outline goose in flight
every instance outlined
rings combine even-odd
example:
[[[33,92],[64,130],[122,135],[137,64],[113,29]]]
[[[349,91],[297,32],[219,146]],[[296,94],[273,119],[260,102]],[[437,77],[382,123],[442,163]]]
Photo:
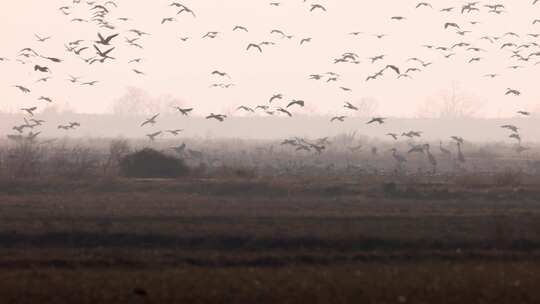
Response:
[[[45,101],[49,103],[52,103],[52,99],[48,97],[42,96],[41,95],[38,99],[38,101],[42,101],[41,100]]]
[[[255,107],[255,111],[256,110],[260,109],[264,111],[268,111],[269,107],[270,106],[264,105],[258,105]]]
[[[52,78],[53,77],[48,76],[46,77],[44,77],[37,80],[36,82],[46,82]]]
[[[380,124],[379,125],[384,123],[386,119],[387,118],[379,117],[375,117],[373,118],[368,122],[365,124],[371,124],[376,122]]]
[[[401,21],[406,19],[406,17],[400,16],[395,16],[391,17],[391,20],[394,20]]]
[[[162,134],[162,131],[157,131],[159,132],[155,132],[150,134],[145,135],[152,141],[154,141],[156,137]]]
[[[87,47],[83,47],[78,49],[73,49],[73,53],[77,54],[75,55],[80,55],[81,52],[89,48]]]
[[[241,106],[237,107],[237,110],[243,110],[247,112],[252,112],[253,114],[254,110],[252,108],[245,106]]]
[[[414,131],[410,131],[406,133],[402,133],[401,136],[403,136],[411,138],[411,139],[415,137],[421,137],[422,132]]]
[[[509,134],[509,138],[512,138],[518,140],[518,142],[521,142],[521,138],[519,134],[518,133],[514,133],[510,135]]]
[[[344,118],[345,120],[346,116],[334,116],[336,117],[332,117],[330,121],[331,122],[333,122],[337,120],[337,121],[344,122]]]
[[[498,76],[498,74],[488,74],[484,75],[484,77],[494,78]]]
[[[314,11],[315,9],[319,9],[326,12],[327,11],[325,7],[319,4],[312,4],[311,7],[310,12]]]
[[[344,107],[351,110],[357,111],[359,110],[358,107],[355,106],[349,102],[345,102],[345,103]]]
[[[143,127],[148,124],[154,125],[156,122],[156,120],[160,114],[159,113],[155,115],[150,118],[147,119],[139,126]]]
[[[472,33],[469,31],[463,30],[460,30],[456,31],[457,34],[463,36],[469,33]]]
[[[23,86],[19,85],[16,85],[12,86],[18,88],[21,92],[26,93],[30,93],[31,91],[27,88]]]
[[[177,20],[176,18],[172,17],[166,17],[168,18],[163,18],[161,21],[161,23],[162,25],[167,22],[172,22]]]
[[[407,74],[411,72],[421,72],[421,69],[417,68],[408,68],[405,72],[405,74]]]
[[[193,10],[189,9],[187,6],[183,5],[182,5],[180,10],[177,13],[177,15],[183,13],[183,12],[190,13],[195,19],[196,15]]]
[[[290,117],[292,117],[292,114],[288,111],[287,110],[280,107],[276,109],[276,111],[281,112],[289,116]]]
[[[372,57],[368,58],[370,59],[372,64],[379,60],[383,60],[385,56],[386,55],[379,55],[377,56]]]
[[[502,125],[501,128],[510,130],[511,131],[515,133],[518,133],[519,129],[519,128],[513,125]]]
[[[517,90],[509,88],[507,88],[507,90],[505,94],[505,95],[509,95],[520,96],[521,94],[521,92]]]
[[[394,133],[387,133],[386,135],[391,137],[395,140],[399,139],[398,138],[398,134]]]
[[[94,45],[94,49],[96,50],[98,55],[104,59],[114,59],[114,58],[109,56],[109,53],[113,51],[115,48],[115,47],[108,49],[110,50],[104,51],[104,52],[99,49],[96,45]]]
[[[254,48],[258,50],[261,54],[263,52],[261,47],[260,46],[260,45],[252,43],[251,43],[247,46],[246,50],[248,51],[251,49],[249,48]]]
[[[219,33],[220,32],[214,31],[209,31],[211,32],[207,32],[202,38],[204,39],[205,38],[209,38],[213,39],[217,37]]]
[[[176,106],[177,107],[173,107],[178,110],[182,115],[186,116],[190,115],[188,114],[193,111],[193,108],[183,108]]]
[[[274,100],[279,99],[279,100],[283,99],[283,94],[275,94],[269,99],[269,103],[272,103]]]
[[[383,71],[385,70],[382,70],[373,75],[371,75],[366,78],[366,82],[370,80],[374,80],[383,75]]]
[[[43,67],[39,65],[35,65],[34,67],[34,71],[37,71],[45,73],[50,73],[50,69],[47,67]]]
[[[38,42],[44,42],[52,38],[51,36],[45,37],[40,37],[39,35],[35,34],[33,35],[37,38]]]
[[[175,129],[173,130],[167,130],[165,131],[171,134],[171,135],[178,136],[181,131],[182,133],[183,129]]]
[[[433,8],[431,4],[427,2],[421,2],[417,4],[416,7],[417,9],[422,7],[426,7]]]
[[[36,139],[39,134],[41,134],[41,132],[37,132],[35,133],[31,131],[27,136],[27,139],[30,141],[32,141]]]
[[[89,81],[91,82],[87,82],[81,83],[81,87],[83,85],[93,86],[99,82],[100,81]]]
[[[210,74],[213,75],[217,75],[223,77],[228,77],[230,79],[231,77],[225,72],[217,71],[219,70],[215,70]]]
[[[43,120],[38,120],[33,118],[28,121],[30,121],[34,123],[34,126],[40,126],[44,123],[46,122]]]
[[[140,37],[140,36],[149,35],[151,34],[135,29],[132,29],[128,31],[136,34]]]
[[[141,71],[136,69],[132,69],[133,72],[139,75],[147,75],[145,73]]]
[[[227,116],[222,114],[217,114],[211,113],[210,115],[206,116],[206,119],[215,119],[220,122],[223,122]]]
[[[58,125],[57,128],[60,129],[66,130],[66,131],[71,129],[72,128],[68,125]]]
[[[37,107],[31,107],[29,108],[21,108],[21,110],[27,112],[30,116],[34,116],[34,113],[33,113],[36,109],[37,111]]]
[[[386,69],[390,69],[396,72],[397,75],[400,75],[400,71],[398,67],[394,65],[388,65],[385,67],[385,71]]]
[[[304,107],[305,103],[303,100],[292,100],[287,106],[286,108],[288,108],[294,105],[297,105],[301,107]]]
[[[308,37],[310,38],[305,38],[301,39],[300,44],[301,45],[305,43],[308,43],[312,41],[312,38]]]
[[[518,114],[525,116],[530,116],[531,114],[530,112],[524,111],[517,111]]]
[[[63,60],[58,58],[52,57],[40,56],[41,58],[46,59],[55,63],[59,63],[63,61]]]
[[[452,22],[448,22],[444,24],[444,29],[447,29],[449,27],[453,27],[459,30],[461,29],[459,25],[456,23]]]
[[[234,25],[233,31],[241,30],[246,32],[250,32],[249,31],[246,27],[237,25],[235,27]]]
[[[99,41],[95,41],[95,43],[105,45],[109,45],[113,38],[117,37],[120,34],[114,34],[109,36],[105,38],[99,33],[96,35],[98,35]]]

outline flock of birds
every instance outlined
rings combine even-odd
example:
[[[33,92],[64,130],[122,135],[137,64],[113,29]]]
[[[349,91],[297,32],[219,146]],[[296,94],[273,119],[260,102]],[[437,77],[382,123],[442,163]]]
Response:
[[[11,60],[21,63],[23,68],[29,65],[33,66],[33,72],[39,75],[37,82],[46,82],[51,79],[54,66],[64,62],[63,56],[77,56],[89,65],[105,64],[119,59],[115,51],[119,44],[123,43],[129,47],[144,50],[144,39],[152,34],[136,28],[126,28],[121,25],[133,20],[127,17],[111,18],[111,12],[118,9],[118,4],[114,1],[91,1],[74,0],[68,4],[57,9],[73,23],[90,23],[96,25],[96,37],[94,41],[78,40],[65,42],[65,53],[57,57],[50,56],[29,46],[21,49],[13,59],[0,57],[0,62]],[[507,51],[510,58],[515,64],[508,66],[509,71],[530,68],[540,64],[540,46],[536,41],[540,34],[507,32],[497,36],[485,35],[476,40],[500,51]],[[375,81],[392,74],[399,79],[412,79],[415,74],[423,72],[436,63],[417,57],[408,58],[405,63],[406,67],[386,61],[387,54],[378,54],[368,57],[370,64],[382,63],[381,67],[365,78],[364,82]],[[287,97],[282,92],[269,96],[266,103],[253,106],[239,105],[236,110],[251,113],[261,112],[267,115],[281,115],[293,118],[296,109],[305,107],[308,102],[297,98]],[[436,8],[428,2],[420,2],[414,7],[418,10],[432,10],[447,18],[455,14],[464,14],[482,13],[498,15],[508,13],[504,4],[483,4],[479,1],[465,3],[459,7],[444,7]],[[472,54],[467,63],[472,64],[484,60],[482,54],[489,53],[487,49],[469,42],[463,41],[449,45],[438,45],[426,44],[421,46],[436,53],[449,60],[459,52]],[[34,131],[47,122],[35,118],[36,112],[41,106],[35,106],[21,109],[26,115],[23,123],[12,128],[18,134],[8,135],[12,139],[34,139],[41,133]],[[303,139],[296,138],[284,140],[283,145],[293,146],[298,151],[308,151],[323,152],[329,141],[322,139],[314,142]],[[162,18],[159,22],[163,25],[174,22],[181,16],[185,15],[189,18],[197,18],[197,12],[181,2],[172,2],[168,6],[175,11],[175,15]],[[475,31],[466,29],[480,23],[476,21],[469,21],[467,25],[454,22],[441,22],[441,27],[448,31],[454,31],[458,37],[466,37]],[[236,84],[231,82],[232,78],[226,71],[215,70],[208,74],[212,77],[217,77],[220,81],[211,84],[210,88],[228,89]],[[327,83],[339,83],[341,75],[335,72],[313,73],[307,77],[315,81],[323,81]],[[411,140],[411,147],[408,153],[423,153],[435,167],[436,161],[428,144],[416,144]],[[343,102],[343,109],[345,114],[332,117],[330,123],[344,122],[351,114],[359,111],[359,107],[351,102]],[[359,64],[361,56],[354,52],[346,52],[333,60],[334,64]],[[517,141],[516,151],[520,153],[528,149],[521,145],[522,140],[519,127],[512,125],[500,126],[510,131],[509,137]],[[266,47],[277,45],[275,41],[263,41],[258,43],[248,42],[245,51],[250,52],[263,53]],[[422,131],[406,131],[386,134],[393,141],[405,136],[410,139],[421,138]],[[98,86],[99,80],[82,81],[80,77],[69,75],[67,81],[74,85],[85,86]],[[183,129],[156,130],[146,135],[152,141],[164,134],[179,135]],[[306,11],[310,13],[325,14],[328,9],[321,3],[307,3]],[[461,162],[466,162],[461,149],[465,139],[453,135],[452,140],[457,145],[457,159]],[[158,124],[160,114],[157,113],[140,123],[140,128],[147,128]],[[272,38],[292,39],[296,37],[279,29],[273,29],[269,32]],[[227,121],[228,115],[217,113],[209,113],[205,119],[222,122]],[[86,6],[89,18],[74,16],[73,11],[76,6]],[[58,129],[69,131],[81,126],[77,121],[58,125]],[[381,125],[388,121],[388,117],[373,117],[365,123],[371,125]],[[388,36],[382,33],[372,34],[356,31],[347,34],[353,37],[371,34],[379,40]],[[18,90],[23,94],[31,94],[35,91],[29,87],[14,83],[13,88]],[[224,33],[217,31],[208,31],[198,39],[214,39]],[[179,115],[189,116],[195,108],[176,106]],[[40,46],[46,44],[53,37],[35,35],[35,40]],[[394,148],[391,152],[398,163],[404,163],[407,159]],[[515,88],[507,88],[504,95],[520,97],[521,91]],[[406,22],[407,16],[389,16],[389,22]],[[232,32],[249,32],[248,26],[233,25]],[[53,98],[36,94],[36,100],[53,104]],[[303,37],[297,42],[300,46],[311,42],[313,37]],[[134,67],[132,72],[143,77],[147,75],[142,69]],[[136,64],[142,61],[142,57],[125,60],[130,64]],[[282,6],[282,2],[270,2],[269,6],[274,8]],[[452,153],[440,143],[440,151],[444,154]],[[484,77],[495,78],[500,75],[496,73],[486,73]],[[519,110],[518,115],[531,116],[530,112]],[[180,37],[180,41],[187,43],[193,37]],[[340,86],[341,91],[352,92],[351,88]],[[533,25],[540,24],[540,19],[531,20]],[[533,0],[531,6],[536,5],[540,0]],[[517,42],[526,38],[532,40],[527,42]],[[102,31],[111,32],[104,35]]]

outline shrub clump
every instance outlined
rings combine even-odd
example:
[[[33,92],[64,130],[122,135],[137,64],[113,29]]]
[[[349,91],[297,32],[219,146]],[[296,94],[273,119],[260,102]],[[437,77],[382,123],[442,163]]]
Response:
[[[120,162],[120,168],[123,175],[127,177],[140,178],[174,178],[184,176],[189,173],[189,169],[183,160],[146,147],[145,149],[129,154],[123,157]]]

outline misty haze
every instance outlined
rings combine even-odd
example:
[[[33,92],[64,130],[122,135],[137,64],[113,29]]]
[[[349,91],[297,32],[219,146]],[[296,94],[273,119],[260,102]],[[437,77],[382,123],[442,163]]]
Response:
[[[540,1],[456,1],[256,0],[252,1],[22,0],[3,5],[0,54],[0,242],[0,303],[540,303],[540,154]]]

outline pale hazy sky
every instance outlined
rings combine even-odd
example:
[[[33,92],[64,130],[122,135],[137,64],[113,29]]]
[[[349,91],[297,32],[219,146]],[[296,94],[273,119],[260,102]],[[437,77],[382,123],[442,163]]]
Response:
[[[540,18],[540,4],[532,6],[532,0],[498,1],[506,6],[506,12],[499,15],[487,12],[483,1],[480,13],[461,14],[458,7],[453,13],[438,12],[442,8],[451,6],[460,7],[465,1],[431,1],[434,8],[414,9],[418,1],[400,0],[361,1],[357,0],[328,0],[322,1],[282,0],[279,7],[270,6],[268,0],[186,0],[181,2],[196,12],[196,19],[188,14],[176,15],[177,9],[169,6],[171,0],[117,0],[118,8],[109,7],[111,12],[107,19],[118,28],[111,30],[98,28],[96,24],[71,22],[72,18],[90,18],[89,5],[56,0],[17,0],[4,4],[0,29],[0,56],[12,60],[0,62],[0,109],[14,111],[21,107],[37,105],[44,109],[45,102],[36,100],[40,96],[50,96],[59,105],[68,105],[79,112],[110,112],[114,100],[122,96],[128,86],[140,87],[153,96],[172,95],[186,106],[194,106],[198,115],[213,112],[231,113],[240,104],[251,106],[266,103],[271,94],[284,93],[287,102],[292,98],[306,100],[306,107],[297,113],[344,114],[343,103],[368,98],[377,99],[379,106],[376,114],[388,116],[415,116],[428,100],[436,99],[455,82],[478,103],[478,116],[502,117],[515,115],[515,111],[523,109],[532,111],[540,109],[540,88],[537,84],[540,73],[539,57],[532,58],[529,63],[510,59],[510,48],[500,49],[502,42],[521,44],[540,41],[526,34],[540,32],[540,22],[533,26],[532,21]],[[98,31],[104,34],[121,33],[113,40],[115,61],[89,66],[74,54],[65,52],[64,44],[77,39],[87,40],[82,44],[91,48],[81,53],[86,58],[95,55],[91,41],[96,40]],[[389,72],[375,81],[365,82],[366,77],[388,64],[398,65],[403,70],[419,65],[405,60],[410,57],[418,57],[433,64],[420,73],[410,74],[415,78],[397,80],[394,74]],[[64,62],[58,64],[30,58],[33,62],[24,65],[13,61],[23,47],[31,47],[46,56],[63,58]],[[456,56],[446,59],[443,52],[422,48],[423,43],[449,47],[458,42],[465,42],[488,51],[477,53],[460,48],[455,49]],[[229,73],[235,86],[229,89],[211,89],[208,85],[222,80],[209,74],[216,69]],[[128,30],[134,28],[153,34],[142,39],[143,51],[127,45],[123,37],[134,37]],[[333,71],[342,75],[337,83],[309,80],[308,75]],[[360,56],[360,64],[334,64],[333,60],[345,52],[354,52]],[[32,71],[35,63],[50,66],[52,79],[46,83],[35,83],[44,74]],[[84,81],[100,80],[96,87],[82,87],[66,81],[68,74],[82,76]],[[247,44],[273,40],[277,45],[263,47],[263,54],[246,50]],[[454,30],[442,28],[445,22],[455,22],[472,33],[460,37]],[[500,36],[509,31],[520,34],[521,38],[507,36],[492,44],[479,38],[485,35]],[[290,41],[270,32],[274,28],[295,36]],[[310,3],[321,3],[328,11],[309,12]],[[521,97],[504,96],[507,87],[521,90]],[[33,91],[24,95],[11,86],[16,84],[24,85]],[[217,39],[200,39],[208,31],[220,31]],[[368,58],[382,53],[388,56],[373,65]],[[64,16],[58,8],[64,5],[71,6],[70,16]],[[161,25],[161,18],[177,16],[178,21]],[[33,34],[53,37],[44,43],[37,42]],[[236,24],[249,28],[249,33],[231,30]],[[299,39],[312,36],[312,42],[299,46]],[[533,46],[521,52],[525,56],[540,49]],[[506,69],[513,64],[527,67],[516,71]],[[493,79],[482,77],[489,73],[499,73],[500,77]],[[128,64],[129,59],[144,58],[140,64]],[[467,64],[472,57],[483,57],[479,63]],[[392,21],[391,16],[405,16],[405,21]],[[132,68],[144,71],[146,76],[135,75]],[[382,40],[372,36],[376,33],[388,34]],[[355,37],[347,34],[354,31],[367,33]],[[351,88],[353,92],[343,92],[339,86]],[[118,21],[117,17],[129,17],[129,22]],[[192,37],[186,42],[181,42],[179,36]],[[479,21],[473,26],[469,21]]]

